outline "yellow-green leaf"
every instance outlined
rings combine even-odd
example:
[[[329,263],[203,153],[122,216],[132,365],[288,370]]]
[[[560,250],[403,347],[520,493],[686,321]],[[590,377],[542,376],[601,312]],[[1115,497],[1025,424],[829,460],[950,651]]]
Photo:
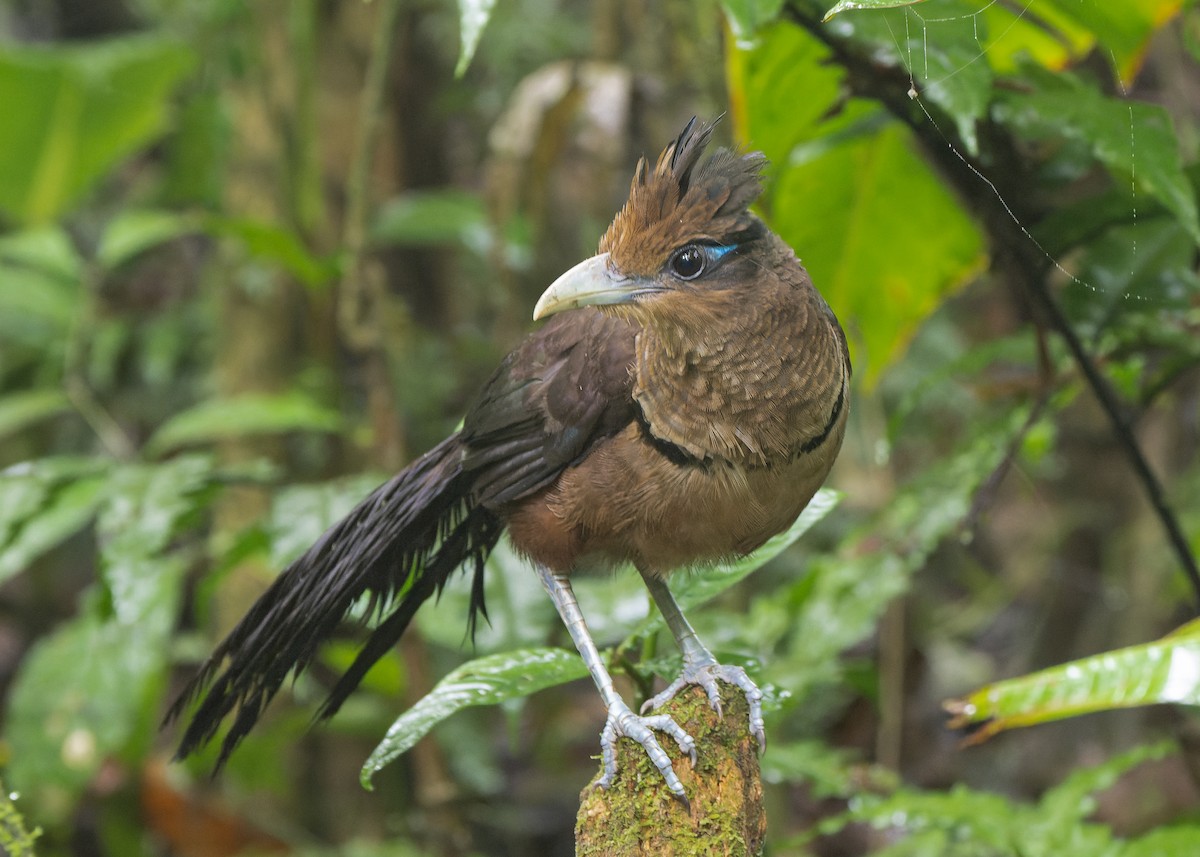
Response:
[[[158,136],[167,124],[168,95],[191,65],[191,54],[183,45],[156,37],[132,36],[85,44],[45,46],[7,45],[0,47],[0,104],[5,105],[5,119],[0,124],[0,207],[20,223],[37,224],[57,219],[115,164]]]
[[[951,728],[982,724],[971,736],[971,742],[983,741],[1001,731],[1106,710],[1162,703],[1179,703],[1195,706],[1200,705],[1200,622],[1192,622],[1158,641],[1108,652],[984,687],[965,697],[948,701],[945,706],[954,716]]]

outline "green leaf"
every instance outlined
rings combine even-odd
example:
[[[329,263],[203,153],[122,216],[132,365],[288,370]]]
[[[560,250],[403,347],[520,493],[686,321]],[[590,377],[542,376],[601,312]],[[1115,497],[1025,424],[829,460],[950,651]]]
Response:
[[[851,16],[838,23],[838,30],[846,36],[865,43],[880,54],[891,55],[909,73],[916,93],[923,99],[939,107],[954,120],[960,137],[969,153],[977,153],[976,122],[985,116],[993,95],[993,68],[986,59],[987,26],[981,24],[975,9],[955,0],[929,0],[931,6],[924,12],[937,23],[928,23],[920,15],[900,10]]]
[[[809,156],[795,156],[782,172],[771,194],[772,226],[797,250],[815,283],[850,332],[859,376],[868,387],[901,355],[918,326],[951,293],[980,271],[985,261],[982,236],[947,189],[912,150],[907,131],[891,123],[876,133],[839,140]]]
[[[1142,63],[1148,42],[1152,35],[1177,14],[1184,4],[1178,0],[1125,0],[1103,3],[1079,3],[1072,0],[1046,0],[1045,5],[1054,8],[1062,15],[1090,31],[1107,51],[1123,84],[1130,85]]]
[[[885,9],[913,5],[925,0],[840,0],[837,4],[828,10],[822,20],[827,22],[838,13],[851,10]]]
[[[739,47],[746,48],[753,47],[754,41],[761,29],[776,20],[784,4],[784,0],[720,0],[732,32]]]
[[[427,695],[395,721],[363,766],[360,779],[364,787],[370,789],[372,775],[410,748],[439,722],[465,707],[494,704],[527,696],[539,690],[572,681],[587,675],[587,669],[577,654],[556,648],[541,648],[496,654],[470,661],[451,672]]]
[[[97,529],[101,544],[102,577],[111,595],[116,621],[139,625],[148,636],[166,636],[174,619],[173,608],[168,609],[161,600],[176,598],[173,588],[164,585],[164,566],[169,562],[164,556],[181,521],[201,504],[198,497],[211,481],[213,463],[207,455],[188,455],[160,464],[136,464],[119,468],[113,472],[106,487],[106,501],[98,516]],[[146,652],[157,662],[162,652]]]
[[[98,260],[103,268],[110,271],[140,254],[161,244],[194,231],[198,225],[192,217],[177,212],[148,210],[122,210],[107,227],[98,250]]]
[[[1160,741],[1152,744],[1143,745],[1113,756],[1098,764],[1078,768],[1070,773],[1062,782],[1047,791],[1039,802],[1040,813],[1061,829],[1070,823],[1081,821],[1096,810],[1093,795],[1114,786],[1121,776],[1140,764],[1165,758],[1177,750],[1177,745],[1170,741]]]
[[[454,189],[443,189],[432,191],[408,192],[389,201],[378,214],[371,230],[372,240],[378,244],[424,245],[458,242],[475,249],[486,249],[489,234],[487,214],[482,201],[477,195]]]
[[[545,641],[547,630],[559,621],[552,605],[528,560],[518,555],[505,534],[486,560],[484,581],[488,612],[488,621],[479,623],[474,641],[469,643],[466,633],[466,620],[471,602],[472,570],[467,567],[452,577],[436,602],[423,607],[416,619],[423,638],[454,651],[470,644],[474,653],[488,654],[535,646]],[[601,641],[622,639],[631,625],[625,624],[615,631],[604,597],[597,597],[593,583],[580,578],[573,583],[595,639]],[[631,570],[597,580],[623,590],[632,587],[640,609],[634,622],[645,616],[646,594],[639,577]]]
[[[1158,641],[1108,652],[1023,676],[985,686],[963,698],[947,701],[946,707],[954,716],[951,728],[982,724],[969,738],[972,743],[980,742],[1004,730],[1047,722],[1099,711],[1161,703],[1180,703],[1195,706],[1200,705],[1200,626],[1194,623]]]
[[[1127,851],[1109,828],[1087,821],[1097,808],[1094,794],[1114,784],[1123,774],[1145,761],[1162,758],[1172,749],[1168,741],[1131,750],[1073,773],[1063,783],[1047,792],[1039,803],[1033,805],[958,785],[945,792],[925,792],[902,787],[884,796],[859,787],[850,801],[850,810],[819,825],[821,834],[835,833],[850,823],[863,823],[888,832],[891,844],[874,853],[887,857],[913,857],[936,854],[940,857],[979,857],[983,855],[1053,855],[1057,857],[1128,857],[1129,853],[1188,854],[1195,848],[1157,852]]]
[[[342,425],[340,416],[302,393],[292,392],[274,395],[251,394],[205,402],[172,417],[149,439],[146,449],[151,454],[157,455],[182,446],[211,443],[232,438],[297,431],[334,432]]]
[[[170,550],[180,524],[207,502],[212,464],[206,456],[184,456],[162,465],[135,464],[115,468],[108,482],[97,522],[104,596],[85,599],[85,613],[39,641],[17,675],[7,719],[10,740],[16,749],[10,768],[13,783],[32,795],[51,818],[70,810],[78,793],[90,783],[104,761],[135,740],[150,740],[158,689],[169,660],[168,640],[178,613],[186,562],[182,552]]]
[[[274,493],[266,529],[270,541],[268,559],[273,567],[282,570],[316,542],[324,532],[347,515],[354,507],[386,480],[379,474],[361,474],[316,484],[287,486]]]
[[[71,409],[71,404],[65,393],[57,389],[38,389],[11,393],[0,399],[0,437],[13,434]]]
[[[770,161],[772,175],[784,170],[796,146],[816,137],[830,109],[840,98],[843,72],[831,63],[829,50],[798,27],[779,24],[762,32],[757,44],[729,51],[730,98],[734,106],[733,114],[738,122],[738,135],[746,144],[763,153]],[[779,98],[779,92],[803,93],[802,99]]]
[[[55,361],[61,363],[61,342],[79,310],[79,291],[83,264],[65,232],[57,227],[44,227],[17,231],[0,237],[0,352],[17,343],[23,343],[38,352],[53,352]],[[51,358],[47,355],[43,363],[49,363]]]
[[[60,216],[116,164],[158,136],[166,125],[168,95],[191,66],[191,54],[183,44],[141,34],[85,44],[38,46],[8,44],[0,47],[0,102],[9,108],[0,129],[0,207],[21,223],[42,224]]]
[[[321,287],[329,284],[336,277],[338,269],[336,259],[323,258],[311,252],[298,235],[284,227],[248,218],[214,216],[205,219],[202,225],[207,232],[215,237],[230,238],[240,242],[251,256],[278,264],[298,280],[311,288]]]
[[[15,805],[19,795],[7,791],[0,781],[0,850],[12,857],[35,857],[34,842],[43,834],[40,828],[28,829],[22,815]]]
[[[1169,115],[1163,108],[1143,103],[1106,97],[1094,87],[1059,77],[1038,91],[1007,94],[995,107],[996,118],[1018,132],[1034,140],[1065,138],[1087,146],[1095,158],[1126,184],[1135,180],[1138,188],[1158,201],[1179,220],[1195,242],[1200,243],[1200,223],[1194,191],[1182,167],[1178,138]]]
[[[1158,827],[1129,842],[1121,853],[1121,857],[1167,857],[1167,855],[1184,855],[1200,853],[1200,826],[1193,824],[1181,824],[1168,827]]]
[[[65,230],[57,226],[44,226],[16,231],[0,237],[0,263],[7,265],[39,271],[65,282],[74,284],[82,275],[83,263]]]
[[[818,798],[850,798],[862,790],[861,770],[864,766],[853,761],[854,754],[847,749],[831,746],[815,739],[781,744],[776,742],[770,743],[768,752],[762,759],[762,776],[766,782],[776,784],[783,782],[803,783]]]
[[[104,492],[105,482],[103,473],[107,463],[96,459],[62,457],[45,459],[12,467],[0,473],[0,583],[22,571],[39,556],[75,533],[91,520]]]
[[[483,31],[489,20],[495,5],[495,0],[459,0],[461,43],[460,54],[455,70],[455,77],[461,77],[469,67],[479,43]]]

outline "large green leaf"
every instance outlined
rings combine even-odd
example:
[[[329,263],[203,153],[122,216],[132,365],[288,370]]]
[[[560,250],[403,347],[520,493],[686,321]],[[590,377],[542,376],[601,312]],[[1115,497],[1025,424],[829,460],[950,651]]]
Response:
[[[982,741],[1001,731],[1099,711],[1161,703],[1181,703],[1194,706],[1200,705],[1200,619],[1159,641],[1108,652],[984,687],[963,698],[949,701],[946,706],[955,716],[951,725],[956,728],[974,724],[983,725],[971,735],[971,741]]]
[[[0,126],[0,207],[19,222],[37,224],[58,218],[119,161],[157,137],[166,125],[169,94],[191,65],[191,55],[184,45],[153,36],[133,36],[86,44],[44,46],[0,45],[0,104],[5,105],[5,119]]]
[[[955,121],[960,138],[971,155],[976,152],[976,122],[985,116],[992,97],[993,69],[987,60],[988,27],[976,13],[977,8],[960,0],[927,0],[928,4],[918,13],[902,10],[865,12],[840,19],[836,28],[840,34],[863,43],[882,56],[889,55],[910,74],[914,94],[940,108]]]
[[[360,778],[364,787],[371,789],[371,779],[376,772],[410,748],[440,721],[465,707],[494,704],[526,696],[539,690],[584,677],[588,673],[577,653],[555,648],[541,648],[494,654],[468,662],[450,673],[427,695],[395,721],[363,766]]]
[[[850,331],[860,375],[869,386],[902,354],[918,325],[953,291],[982,269],[985,259],[981,234],[946,188],[912,150],[907,131],[891,123],[877,131],[841,139],[807,157],[794,158],[780,176],[771,195],[773,227],[798,251],[813,280]]]
[[[1045,0],[1039,7],[1039,13],[1045,14],[1045,7],[1051,7],[1092,33],[1111,59],[1119,76],[1125,84],[1130,84],[1142,62],[1147,45],[1152,35],[1179,12],[1183,5],[1182,0],[1121,0],[1117,2],[1080,3],[1073,0]]]
[[[774,163],[772,182],[764,202],[771,225],[794,247],[818,286],[851,334],[859,377],[870,384],[900,355],[919,324],[950,293],[983,267],[984,249],[980,233],[950,193],[912,149],[908,133],[871,105],[851,101],[834,117],[828,115],[838,100],[840,73],[828,66],[828,51],[796,27],[778,25],[762,33],[761,43],[750,51],[734,51],[730,61],[730,89],[742,115],[740,129],[749,145],[762,149]],[[981,109],[965,87],[944,96],[959,105],[965,122]],[[779,98],[780,87],[804,89],[807,97],[799,100]]]

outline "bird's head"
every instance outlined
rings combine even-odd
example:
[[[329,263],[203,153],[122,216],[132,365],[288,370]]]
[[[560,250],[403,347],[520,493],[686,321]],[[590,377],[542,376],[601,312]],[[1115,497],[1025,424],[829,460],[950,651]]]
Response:
[[[676,304],[690,296],[729,293],[754,278],[756,244],[768,233],[764,224],[747,209],[761,192],[760,174],[767,160],[760,153],[742,154],[722,148],[700,162],[715,123],[698,124],[694,117],[660,156],[652,172],[644,158],[639,161],[628,200],[600,241],[599,253],[567,271],[543,293],[534,310],[535,319],[583,306],[602,306],[650,319],[661,312],[674,313]]]

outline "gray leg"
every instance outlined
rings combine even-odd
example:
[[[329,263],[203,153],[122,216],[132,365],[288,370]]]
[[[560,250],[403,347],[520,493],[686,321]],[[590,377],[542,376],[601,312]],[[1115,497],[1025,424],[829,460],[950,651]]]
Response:
[[[695,766],[696,760],[695,741],[667,715],[640,716],[634,713],[615,691],[613,683],[587,627],[567,576],[535,563],[539,578],[554,603],[602,697],[608,711],[606,723],[601,735],[601,744],[604,773],[597,784],[604,789],[611,785],[616,772],[616,742],[619,737],[628,737],[640,744],[663,776],[672,793],[686,802],[685,790],[672,768],[670,759],[660,746],[652,731],[656,729],[669,733]]]
[[[759,743],[760,751],[765,750],[766,738],[761,703],[763,694],[741,667],[721,665],[701,642],[683,614],[663,579],[652,574],[642,573],[643,579],[681,651],[684,663],[680,676],[663,691],[645,703],[641,711],[656,709],[672,698],[685,686],[695,684],[703,688],[713,709],[720,715],[722,710],[717,680],[722,680],[739,688],[745,694],[749,708],[749,732]]]

